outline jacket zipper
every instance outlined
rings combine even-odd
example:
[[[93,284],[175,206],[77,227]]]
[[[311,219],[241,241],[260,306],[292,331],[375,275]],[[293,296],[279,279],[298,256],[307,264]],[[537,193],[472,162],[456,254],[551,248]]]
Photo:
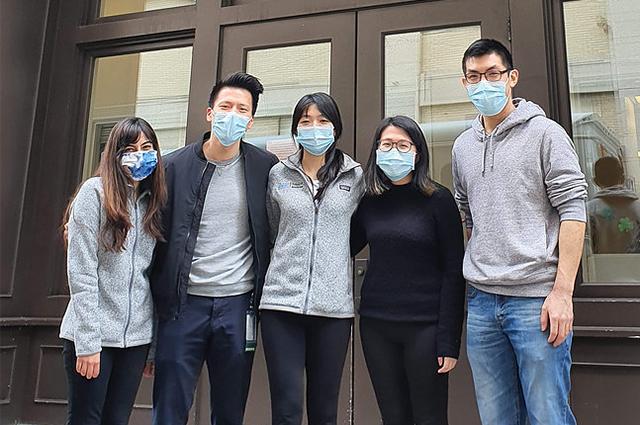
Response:
[[[315,249],[317,234],[318,209],[318,205],[316,204],[314,199],[314,216],[312,236],[311,253],[310,257],[309,276],[307,289],[303,311],[304,314],[307,314],[309,298],[312,280],[313,266],[315,253]]]
[[[309,181],[311,188],[307,185],[311,198],[312,202],[314,206],[314,216],[312,232],[311,250],[310,254],[309,271],[309,275],[307,285],[307,290],[305,295],[305,299],[303,307],[303,314],[307,314],[310,291],[312,282],[313,266],[314,259],[315,253],[315,248],[317,236],[317,227],[320,199],[316,204],[315,197],[313,190],[313,181],[310,177],[305,174],[303,170],[298,169],[301,173],[304,179]]]
[[[184,262],[181,266],[178,276],[177,295],[177,306],[176,313],[174,318],[177,319],[181,311],[181,297],[182,275],[182,269],[185,265]],[[185,251],[188,249],[189,240],[194,223],[193,221],[195,212],[199,199],[197,197],[191,212],[192,222],[188,230],[186,238]],[[199,190],[202,185],[202,181],[207,170],[210,162],[207,162],[201,174],[199,185],[198,184]],[[198,191],[198,197],[200,194]]]
[[[123,345],[126,349],[127,346],[126,339],[127,332],[130,324],[131,314],[131,307],[132,289],[135,273],[135,258],[138,235],[138,203],[136,199],[134,202],[134,216],[135,228],[134,241],[132,251],[132,265],[131,276],[129,284],[128,297],[128,303],[127,320],[125,326],[123,338]]]

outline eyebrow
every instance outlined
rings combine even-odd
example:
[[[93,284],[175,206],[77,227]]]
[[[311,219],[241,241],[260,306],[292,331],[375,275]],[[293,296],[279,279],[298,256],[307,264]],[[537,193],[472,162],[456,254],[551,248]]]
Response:
[[[491,70],[499,68],[500,66],[499,64],[495,64],[488,68],[487,68],[485,72],[487,72]],[[476,69],[469,69],[468,67],[467,72],[475,72],[479,73],[480,72]]]

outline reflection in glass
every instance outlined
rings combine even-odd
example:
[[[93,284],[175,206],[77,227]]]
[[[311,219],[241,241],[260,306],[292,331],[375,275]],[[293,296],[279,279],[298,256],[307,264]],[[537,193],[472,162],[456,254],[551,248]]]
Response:
[[[589,199],[587,203],[589,218],[589,229],[585,246],[585,280],[607,282],[640,282],[640,203],[638,196],[640,181],[640,141],[638,134],[640,123],[640,53],[637,47],[640,43],[640,2],[633,0],[581,0],[564,3],[565,26],[574,140],[589,187]]]
[[[101,0],[100,5],[99,16],[102,17],[118,15],[162,9],[192,5],[196,3],[196,0]]]
[[[476,26],[462,27],[389,35],[385,36],[385,116],[396,115],[406,115],[416,120],[421,126],[428,142],[431,158],[431,175],[434,179],[452,190],[451,160],[451,150],[455,138],[470,125],[477,112],[469,100],[460,80],[462,76],[461,59],[468,45],[480,37],[480,27]]]
[[[248,51],[247,56],[246,72],[258,77],[264,86],[264,92],[260,99],[253,127],[247,134],[247,141],[270,150],[281,158],[285,157],[295,151],[296,147],[290,136],[292,111],[296,103],[303,95],[315,92],[330,92],[330,72],[331,42],[318,43],[256,50]]]
[[[165,154],[184,145],[186,134],[186,120],[191,68],[192,46],[165,50],[98,58],[95,62],[85,153],[84,172],[86,178],[94,172],[111,129],[121,118],[132,116],[138,116],[148,121],[154,129],[158,137],[162,153]]]

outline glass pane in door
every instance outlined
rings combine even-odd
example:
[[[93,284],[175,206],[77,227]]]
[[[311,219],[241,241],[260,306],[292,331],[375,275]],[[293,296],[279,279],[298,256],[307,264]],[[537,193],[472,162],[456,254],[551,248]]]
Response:
[[[261,147],[266,148],[283,158],[296,151],[296,147],[291,137],[291,118],[294,106],[303,95],[315,92],[330,92],[330,72],[331,42],[311,44],[252,50],[247,53],[246,72],[259,78],[264,86],[264,93],[260,99],[253,126],[247,133],[247,141]]]
[[[629,0],[579,0],[564,3],[565,28],[571,102],[573,137],[588,184],[589,199],[587,205],[589,223],[583,263],[584,281],[607,282],[640,282],[640,52],[637,48],[640,44],[640,2]]]
[[[466,26],[461,27],[387,35],[385,39],[385,116],[398,115],[406,115],[416,120],[420,125],[426,137],[431,156],[431,176],[435,180],[452,190],[451,151],[455,138],[470,125],[477,112],[469,100],[460,80],[462,76],[461,61],[464,52],[471,43],[480,37],[480,26]]]
[[[95,171],[112,127],[120,120],[127,117],[138,116],[148,121],[156,133],[163,155],[184,145],[186,134],[186,121],[191,71],[192,46],[114,56],[100,57],[95,60],[84,163],[84,177],[88,177]]]

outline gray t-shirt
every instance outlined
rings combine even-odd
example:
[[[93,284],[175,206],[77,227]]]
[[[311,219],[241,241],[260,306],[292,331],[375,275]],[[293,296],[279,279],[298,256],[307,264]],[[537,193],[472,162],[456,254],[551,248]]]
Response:
[[[245,180],[244,165],[241,155],[231,160],[220,162],[211,162],[216,166],[207,191],[193,257],[189,280],[188,294],[212,297],[223,297],[243,294],[253,290],[254,284],[253,253],[250,232]]]

